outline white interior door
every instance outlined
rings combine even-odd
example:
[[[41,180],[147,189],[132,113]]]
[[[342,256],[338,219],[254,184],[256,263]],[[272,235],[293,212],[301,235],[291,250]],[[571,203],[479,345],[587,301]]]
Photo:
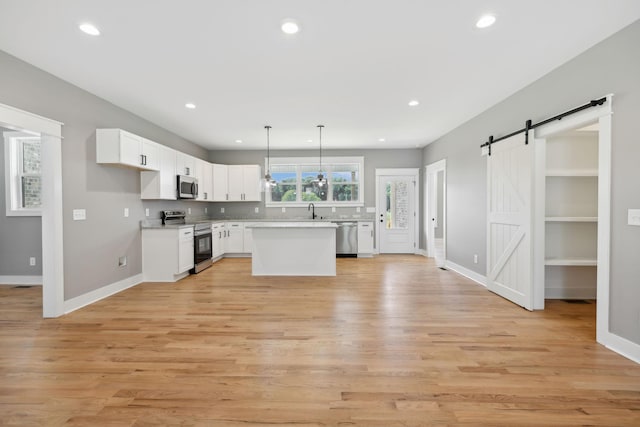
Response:
[[[491,146],[491,155],[487,156],[487,195],[488,222],[487,237],[487,285],[488,289],[529,310],[533,310],[532,253],[532,190],[533,152],[532,145],[525,145],[525,134],[522,133],[501,141]],[[529,141],[533,141],[532,134]]]
[[[417,175],[378,175],[377,190],[378,210],[377,208],[379,237],[379,253],[414,253],[416,246],[415,228],[417,215],[415,209],[416,203],[415,190],[416,192]]]

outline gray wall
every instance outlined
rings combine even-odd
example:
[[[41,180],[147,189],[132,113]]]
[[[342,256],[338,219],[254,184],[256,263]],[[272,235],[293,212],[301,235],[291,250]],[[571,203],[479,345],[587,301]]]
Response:
[[[365,207],[375,207],[375,169],[380,168],[421,168],[421,153],[419,149],[388,150],[323,150],[323,156],[364,156],[365,168],[363,178]],[[310,216],[306,208],[286,208],[286,213],[282,213],[280,207],[272,208],[265,208],[264,197],[262,202],[213,203],[213,217],[218,218],[298,218]],[[260,164],[264,172],[266,150],[218,150],[209,152],[209,162],[225,164]],[[361,213],[357,213],[355,207],[336,208],[336,213],[332,213],[330,207],[318,207],[315,212],[320,216],[340,219],[340,215],[360,215],[364,218],[373,218],[374,214],[367,214],[366,209],[362,208]],[[312,157],[318,155],[318,150],[271,150],[271,157]],[[222,207],[226,208],[224,215],[219,211]],[[259,214],[254,212],[255,207],[259,208]]]
[[[41,217],[30,217],[6,216],[4,139],[1,133],[11,130],[0,127],[0,276],[17,275],[15,276],[28,275],[38,276],[42,274],[42,260]],[[36,257],[36,266],[29,266],[29,257]]]
[[[613,108],[611,271],[610,326],[614,333],[640,345],[640,288],[638,284],[640,269],[637,256],[640,239],[640,227],[627,226],[627,208],[640,208],[640,168],[638,164],[640,157],[640,55],[638,49],[640,42],[640,20],[631,25],[565,64],[426,147],[423,153],[424,165],[447,158],[447,259],[479,273],[485,275],[486,219],[486,159],[480,156],[480,144],[487,140],[489,135],[500,136],[523,127],[525,120],[531,119],[535,122],[609,93],[614,93]],[[480,264],[473,264],[473,253],[480,254]]]
[[[64,250],[64,295],[67,300],[129,277],[141,273],[141,236],[139,223],[144,217],[143,204],[139,197],[140,179],[137,170],[95,164],[95,128],[121,128],[201,158],[206,158],[208,154],[205,150],[151,123],[9,55],[0,51],[0,102],[40,115],[63,122],[62,163],[63,168]],[[72,221],[72,209],[83,208],[87,210],[87,221]],[[40,229],[35,228],[24,237],[32,241],[40,240]],[[118,256],[128,256],[128,266],[121,268],[117,264]],[[123,218],[123,209],[129,207],[130,217]]]

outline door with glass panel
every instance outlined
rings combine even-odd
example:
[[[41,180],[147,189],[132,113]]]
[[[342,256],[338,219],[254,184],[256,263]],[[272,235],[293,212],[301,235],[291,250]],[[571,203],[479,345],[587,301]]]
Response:
[[[406,175],[378,175],[377,190],[377,217],[379,236],[379,253],[414,253],[416,248],[416,239],[415,230],[417,215],[415,208],[416,204],[415,194],[417,178],[417,172]]]

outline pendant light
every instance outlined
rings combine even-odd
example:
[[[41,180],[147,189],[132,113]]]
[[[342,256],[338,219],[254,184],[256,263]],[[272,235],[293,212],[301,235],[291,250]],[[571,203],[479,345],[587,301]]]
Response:
[[[322,172],[322,130],[324,127],[324,125],[316,125],[319,129],[319,147],[320,145],[319,154],[319,170],[317,178],[313,181],[320,187],[322,187],[326,184],[326,180]]]
[[[267,130],[267,163],[266,172],[263,179],[261,181],[261,191],[271,191],[272,188],[276,186],[276,181],[272,179],[270,172],[270,132],[271,126],[267,125],[263,127]]]

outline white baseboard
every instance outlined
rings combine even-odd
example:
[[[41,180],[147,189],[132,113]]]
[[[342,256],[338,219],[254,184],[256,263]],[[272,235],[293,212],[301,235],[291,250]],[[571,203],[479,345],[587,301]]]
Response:
[[[427,251],[424,249],[419,249],[417,250],[416,250],[415,254],[417,255],[421,255],[425,257],[429,256],[427,255]]]
[[[142,274],[138,274],[95,290],[71,299],[64,301],[64,313],[66,314],[98,301],[112,295],[139,284],[143,282],[143,278]]]
[[[13,285],[42,285],[42,276],[23,276],[5,275],[0,277],[0,284]]]
[[[640,345],[630,341],[611,332],[607,332],[602,336],[598,336],[598,342],[613,351],[639,364],[640,364]]]
[[[545,299],[596,299],[596,288],[545,288]]]
[[[457,273],[462,275],[476,282],[481,285],[486,287],[486,277],[480,274],[466,268],[450,261],[446,259],[445,264],[445,268],[452,270]]]

